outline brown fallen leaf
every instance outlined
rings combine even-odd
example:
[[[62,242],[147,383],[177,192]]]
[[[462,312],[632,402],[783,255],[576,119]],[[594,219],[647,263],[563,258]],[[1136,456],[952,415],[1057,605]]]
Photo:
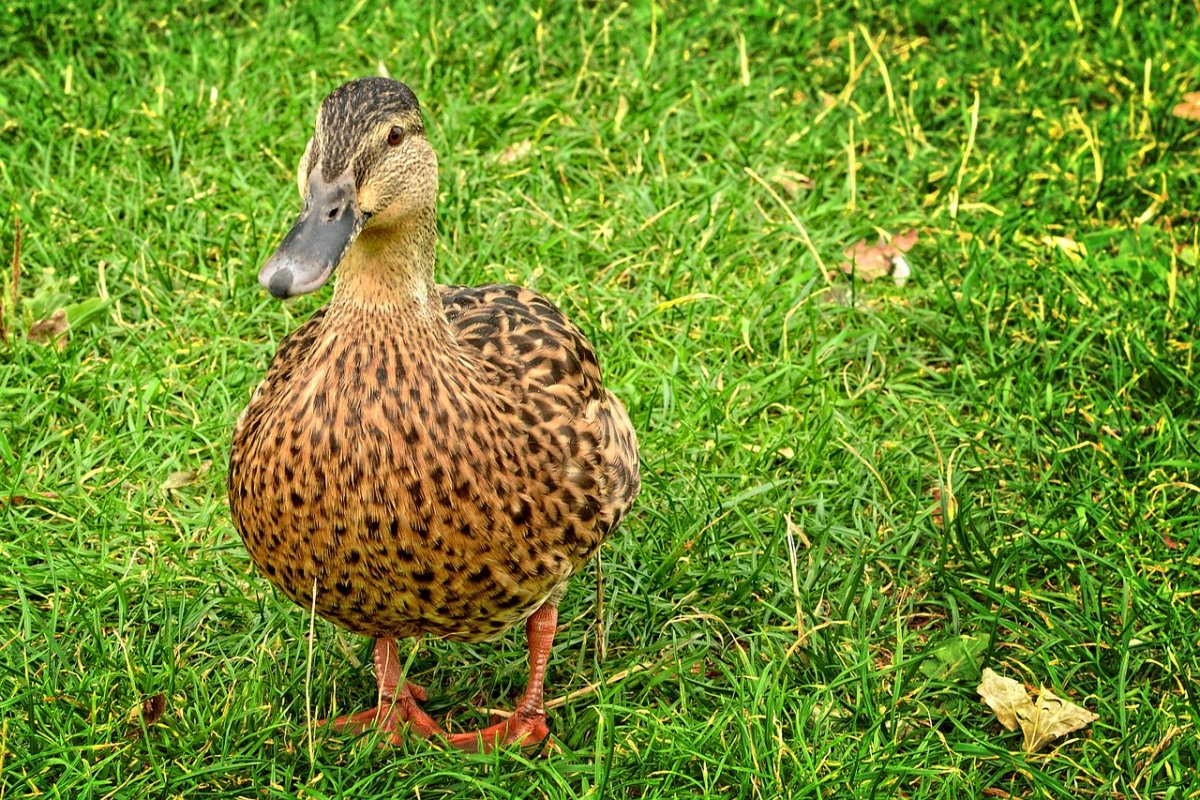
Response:
[[[1097,715],[1080,706],[1059,697],[1045,687],[1041,688],[1036,705],[1032,700],[1022,684],[1010,678],[1003,677],[986,667],[977,691],[1005,728],[1011,731],[1020,728],[1024,735],[1023,749],[1029,753],[1037,753],[1057,739],[1082,728],[1099,718]]]
[[[65,309],[59,308],[49,317],[34,323],[30,328],[27,334],[29,341],[42,344],[53,344],[57,349],[61,350],[65,348],[69,324]]]
[[[957,515],[958,505],[953,487],[936,485],[930,491],[934,504],[931,510],[931,519],[936,526],[941,527],[947,520],[953,522]]]
[[[894,253],[890,247],[881,244],[869,245],[864,238],[843,252],[847,260],[840,265],[840,269],[846,274],[852,274],[864,281],[870,282],[889,273],[891,268],[891,260]]]
[[[892,238],[889,244],[901,252],[907,252],[917,243],[919,236],[917,229],[911,229],[903,233],[898,234]]]
[[[150,728],[160,720],[164,713],[166,705],[165,694],[160,692],[143,700],[140,712],[140,719],[146,728]],[[136,716],[130,724],[130,728],[126,735],[127,738],[135,738],[141,734],[142,728]]]
[[[840,264],[841,271],[846,274],[852,274],[859,279],[868,282],[892,273],[893,266],[897,267],[897,278],[906,279],[910,273],[910,269],[901,254],[911,249],[919,239],[919,233],[914,229],[892,237],[886,242],[881,240],[875,244],[868,244],[866,239],[859,240],[844,251],[845,261]],[[899,274],[902,270],[903,276]]]
[[[1191,120],[1200,120],[1200,92],[1189,92],[1184,94],[1184,101],[1178,104],[1173,108],[1172,113],[1174,116]]]

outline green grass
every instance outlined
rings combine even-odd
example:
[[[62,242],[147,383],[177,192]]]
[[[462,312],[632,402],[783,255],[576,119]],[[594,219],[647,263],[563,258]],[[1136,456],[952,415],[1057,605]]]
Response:
[[[24,229],[20,291],[0,372],[0,798],[670,797],[923,798],[1200,797],[1200,435],[1199,124],[1170,114],[1184,92],[1200,90],[1200,12],[1192,1],[989,4],[948,2],[664,5],[556,3],[458,10],[460,4],[246,5],[17,2],[0,14],[0,261],[7,265],[18,217]],[[312,621],[256,575],[230,523],[223,488],[230,428],[279,340],[329,295],[282,305],[263,295],[254,275],[299,208],[292,176],[321,97],[343,80],[385,69],[417,90],[442,164],[440,278],[447,282],[523,282],[555,298],[595,341],[610,385],[627,402],[641,438],[644,488],[635,512],[604,552],[603,660],[596,643],[594,571],[581,574],[568,593],[549,675],[549,697],[603,684],[550,712],[563,752],[548,759],[461,755],[418,740],[394,749],[308,730],[307,719],[372,701],[369,644],[320,621]],[[976,697],[977,668],[935,681],[920,668],[962,634],[991,636],[981,665],[1074,698],[1100,719],[1053,751],[1027,756]],[[484,720],[473,708],[509,704],[524,682],[523,639],[515,632],[493,646],[425,642],[409,673],[432,688],[430,711],[463,727]],[[909,285],[824,280],[819,266],[878,229],[920,229]],[[59,306],[76,322],[62,350],[25,340],[25,330]],[[145,698],[163,693],[166,713],[147,730],[131,723]],[[194,484],[161,488],[178,470],[201,471]],[[784,170],[813,177],[811,191],[787,184]],[[499,155],[527,140],[529,155],[507,163]],[[1087,254],[1069,254],[1046,236],[1082,243]]]

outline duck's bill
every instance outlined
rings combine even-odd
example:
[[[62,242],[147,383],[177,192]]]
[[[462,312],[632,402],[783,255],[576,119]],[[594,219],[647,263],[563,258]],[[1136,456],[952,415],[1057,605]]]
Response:
[[[322,179],[318,168],[310,178],[303,211],[278,248],[263,266],[259,274],[259,283],[275,297],[283,299],[315,291],[326,283],[362,228],[366,218],[357,205],[353,177],[345,175],[328,182]]]

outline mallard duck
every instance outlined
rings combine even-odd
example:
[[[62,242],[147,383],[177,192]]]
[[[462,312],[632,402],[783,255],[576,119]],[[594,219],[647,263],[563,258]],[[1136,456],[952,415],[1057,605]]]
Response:
[[[338,273],[331,301],[283,340],[234,430],[228,480],[231,515],[255,565],[289,599],[355,633],[373,638],[378,705],[331,721],[334,729],[360,732],[374,727],[398,743],[406,728],[421,736],[443,736],[457,749],[486,751],[508,744],[535,746],[548,736],[542,686],[557,622],[557,605],[571,576],[595,553],[629,510],[640,487],[636,434],[623,404],[604,386],[594,350],[580,330],[547,299],[528,289],[509,285],[445,286],[434,283],[437,159],[425,132],[417,98],[403,83],[377,77],[354,80],[333,91],[320,105],[315,131],[298,165],[301,215],[260,271],[259,283],[277,299],[313,292]],[[449,735],[419,707],[426,691],[402,679],[396,639],[425,635],[470,642],[492,639],[525,621],[529,653],[529,682],[511,717],[481,730]]]

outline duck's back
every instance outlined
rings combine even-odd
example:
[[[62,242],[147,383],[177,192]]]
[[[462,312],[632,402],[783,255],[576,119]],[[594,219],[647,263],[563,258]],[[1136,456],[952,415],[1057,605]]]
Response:
[[[529,290],[511,286],[438,287],[453,346],[427,349],[417,336],[382,332],[380,319],[350,319],[324,308],[282,343],[263,382],[236,428],[230,468],[231,511],[253,559],[289,597],[354,631],[372,636],[406,636],[424,632],[460,640],[494,636],[530,614],[591,556],[628,510],[639,488],[636,439],[624,407],[603,386],[594,353],[582,334],[552,304]]]

